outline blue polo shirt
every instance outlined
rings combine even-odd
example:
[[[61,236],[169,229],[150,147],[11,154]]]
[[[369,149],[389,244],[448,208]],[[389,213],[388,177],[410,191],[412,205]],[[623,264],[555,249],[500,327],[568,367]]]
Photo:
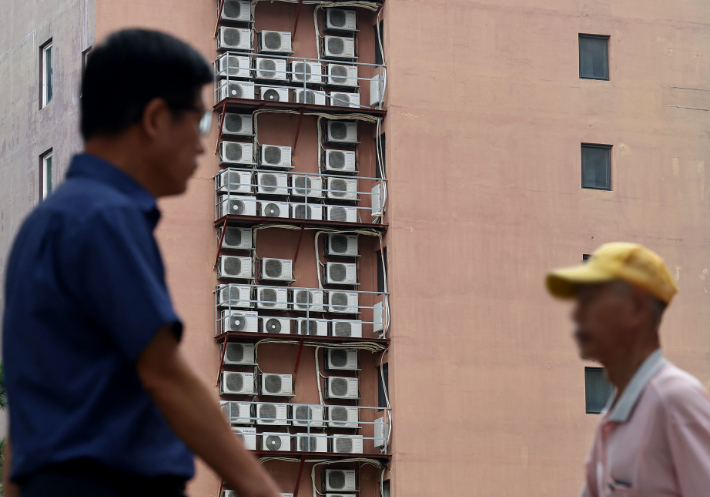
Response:
[[[164,278],[164,268],[153,233],[160,216],[154,198],[132,178],[109,163],[89,154],[74,156],[65,181],[27,217],[16,239],[7,266],[3,343],[3,351],[13,453],[11,478],[18,481],[48,466],[77,459],[90,459],[109,468],[145,477],[174,476],[188,479],[193,476],[193,455],[172,430],[140,382],[134,362],[162,326],[170,324],[179,338],[183,328],[172,306]]]

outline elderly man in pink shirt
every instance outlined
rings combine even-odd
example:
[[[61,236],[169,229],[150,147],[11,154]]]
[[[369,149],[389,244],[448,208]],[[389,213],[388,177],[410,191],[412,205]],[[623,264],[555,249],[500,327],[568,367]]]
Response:
[[[602,413],[586,463],[586,478],[581,497],[623,496],[628,497],[658,497],[663,496],[710,497],[710,399],[698,380],[667,361],[661,352],[658,332],[663,312],[678,290],[662,258],[642,245],[627,243],[610,243],[600,247],[584,265],[549,272],[546,285],[553,296],[577,300],[572,317],[577,327],[574,333],[582,358],[599,361],[605,368],[608,379],[615,387],[615,393]]]

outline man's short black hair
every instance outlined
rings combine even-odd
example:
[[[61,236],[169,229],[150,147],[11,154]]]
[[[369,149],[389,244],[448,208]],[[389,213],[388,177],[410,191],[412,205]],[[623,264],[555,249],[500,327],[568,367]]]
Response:
[[[212,81],[213,77],[210,65],[197,51],[185,43],[167,34],[155,31],[139,29],[116,31],[101,45],[92,51],[88,60],[82,82],[81,115],[81,131],[84,141],[96,136],[118,134],[141,120],[146,105],[155,98],[164,98],[171,109],[177,112],[192,108],[202,86]]]

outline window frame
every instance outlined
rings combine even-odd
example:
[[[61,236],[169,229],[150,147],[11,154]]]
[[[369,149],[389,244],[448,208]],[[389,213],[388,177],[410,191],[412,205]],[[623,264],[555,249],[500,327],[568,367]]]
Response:
[[[606,35],[602,35],[579,33],[578,36],[578,53],[579,75],[580,79],[604,81],[610,81],[610,69],[609,46],[610,36]],[[581,39],[589,39],[606,40],[606,77],[600,77],[582,76],[582,46]]]
[[[40,47],[40,110],[46,107],[53,102],[53,73],[54,61],[53,40],[51,38]],[[47,60],[49,56],[49,64]]]
[[[582,189],[587,189],[603,191],[613,191],[612,170],[612,150],[613,146],[611,145],[592,143],[586,143],[582,142],[580,148],[580,163],[581,185]],[[608,177],[608,188],[592,186],[585,186],[584,181],[584,148],[594,148],[608,150],[608,161],[607,165]]]
[[[609,399],[614,392],[614,387],[609,383],[604,374],[604,368],[596,367],[584,367],[585,381],[585,414],[600,414],[603,410],[604,406],[598,411],[594,410],[590,410],[589,404],[588,389],[588,372],[602,373],[602,378],[611,388],[610,396],[604,401],[606,406]]]
[[[39,187],[40,199],[43,200],[53,191],[54,187],[53,158],[53,149],[51,148],[40,155]]]

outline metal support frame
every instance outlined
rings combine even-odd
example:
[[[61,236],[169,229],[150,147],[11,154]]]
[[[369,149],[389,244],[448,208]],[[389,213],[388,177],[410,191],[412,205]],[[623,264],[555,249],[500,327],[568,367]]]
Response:
[[[219,260],[219,258],[221,254],[221,250],[225,235],[227,226],[227,222],[228,220],[226,217],[222,225],[217,250],[215,261],[213,268],[214,271],[215,269],[216,271]]]
[[[293,30],[293,38],[295,38],[295,35],[299,20],[303,2],[303,0],[299,0],[296,15],[296,17]]]
[[[301,456],[296,484],[293,495],[297,497],[301,482],[305,461],[305,456]]]
[[[223,129],[226,111],[226,106],[227,108],[226,102],[223,102],[221,111],[220,116],[220,120],[218,132],[215,149],[214,153],[217,154],[219,149],[219,145],[221,141],[221,137]]]

